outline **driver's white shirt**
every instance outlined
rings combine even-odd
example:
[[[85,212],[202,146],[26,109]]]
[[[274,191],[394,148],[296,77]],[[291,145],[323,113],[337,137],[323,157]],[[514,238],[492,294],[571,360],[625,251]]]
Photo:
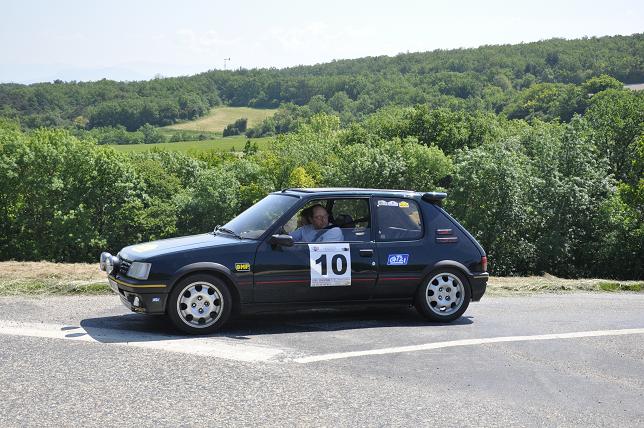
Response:
[[[301,227],[292,232],[291,235],[295,242],[340,242],[344,240],[343,233],[339,227],[333,227],[324,231],[316,240],[315,238],[322,229],[316,229],[313,225],[309,224]]]

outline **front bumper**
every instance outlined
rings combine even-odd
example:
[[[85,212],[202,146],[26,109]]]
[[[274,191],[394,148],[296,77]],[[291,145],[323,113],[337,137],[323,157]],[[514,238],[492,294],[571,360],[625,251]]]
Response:
[[[153,314],[164,314],[168,295],[168,286],[165,284],[148,284],[141,282],[135,282],[121,278],[108,275],[108,282],[113,291],[119,295],[121,302],[133,312]]]
[[[489,274],[487,273],[481,273],[479,274],[475,274],[468,277],[471,287],[472,297],[472,301],[480,301],[486,290],[487,280],[488,282]]]

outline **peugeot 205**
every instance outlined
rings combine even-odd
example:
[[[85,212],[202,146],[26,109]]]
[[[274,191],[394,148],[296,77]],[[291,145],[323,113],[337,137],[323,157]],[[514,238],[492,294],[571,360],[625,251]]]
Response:
[[[154,241],[125,247],[116,255],[105,252],[100,255],[100,267],[107,273],[109,285],[119,296],[124,305],[133,311],[150,314],[166,314],[177,328],[189,334],[207,334],[219,329],[233,314],[242,311],[328,306],[351,303],[372,305],[378,303],[413,305],[426,319],[437,322],[450,322],[462,316],[471,301],[479,301],[484,294],[488,278],[486,253],[473,236],[440,206],[446,193],[343,188],[303,189],[292,188],[272,193],[224,225],[218,226],[211,233]]]

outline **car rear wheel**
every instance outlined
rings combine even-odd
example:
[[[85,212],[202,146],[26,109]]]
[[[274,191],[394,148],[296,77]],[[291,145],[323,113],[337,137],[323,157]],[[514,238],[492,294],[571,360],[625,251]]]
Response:
[[[428,277],[428,281],[419,287],[415,301],[415,305],[418,311],[429,320],[440,322],[450,322],[457,319],[464,313],[468,306],[471,299],[471,292],[469,284],[463,274],[454,269],[442,269],[432,272]]]
[[[231,294],[226,284],[220,279],[211,275],[198,274],[190,276],[182,280],[176,285],[171,293],[168,303],[168,314],[174,325],[184,332],[191,334],[206,334],[216,331],[227,321],[231,314],[233,302]]]

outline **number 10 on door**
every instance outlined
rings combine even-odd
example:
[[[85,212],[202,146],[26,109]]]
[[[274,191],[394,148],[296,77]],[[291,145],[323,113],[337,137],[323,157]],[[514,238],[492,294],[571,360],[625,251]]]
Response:
[[[347,286],[351,285],[351,257],[349,244],[309,244],[310,257],[311,287],[338,286]]]

